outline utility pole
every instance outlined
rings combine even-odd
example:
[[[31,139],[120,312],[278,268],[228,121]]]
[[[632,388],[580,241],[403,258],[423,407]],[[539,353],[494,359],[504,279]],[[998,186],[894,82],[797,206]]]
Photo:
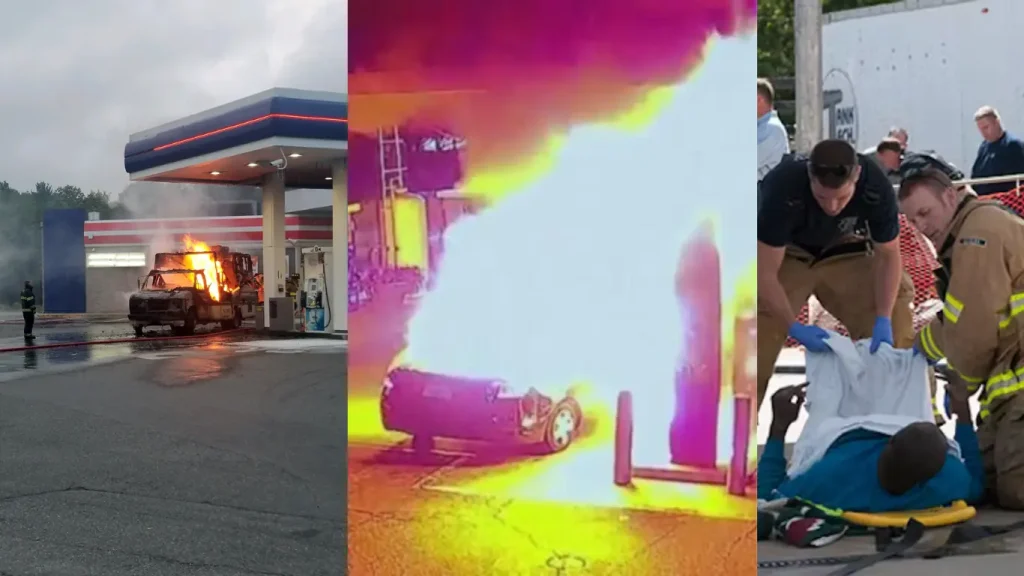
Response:
[[[808,153],[822,136],[823,112],[822,31],[823,17],[821,0],[794,0],[795,70],[796,123],[795,138],[795,147],[798,152]]]

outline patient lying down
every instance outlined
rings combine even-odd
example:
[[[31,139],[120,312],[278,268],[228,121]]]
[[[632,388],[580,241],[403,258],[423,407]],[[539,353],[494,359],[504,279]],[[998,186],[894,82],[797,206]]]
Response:
[[[933,422],[923,421],[908,424],[891,435],[864,428],[855,428],[842,433],[813,463],[794,474],[788,474],[784,447],[786,432],[796,420],[805,399],[807,384],[780,389],[772,398],[773,416],[768,440],[758,466],[758,498],[763,500],[798,499],[827,510],[877,513],[882,512],[918,510],[948,505],[960,499],[975,505],[984,494],[984,473],[977,437],[972,424],[966,395],[951,394],[950,408],[957,419],[955,440],[959,447],[958,455],[942,431]]]

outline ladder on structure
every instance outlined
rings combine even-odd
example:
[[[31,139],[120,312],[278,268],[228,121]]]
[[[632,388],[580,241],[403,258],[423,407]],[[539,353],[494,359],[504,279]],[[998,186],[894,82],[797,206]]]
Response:
[[[380,247],[378,265],[384,269],[391,269],[397,266],[398,260],[394,212],[393,208],[396,196],[406,191],[405,178],[407,168],[405,164],[403,150],[405,143],[401,137],[398,126],[378,129],[378,147],[381,189],[381,205],[379,213]]]

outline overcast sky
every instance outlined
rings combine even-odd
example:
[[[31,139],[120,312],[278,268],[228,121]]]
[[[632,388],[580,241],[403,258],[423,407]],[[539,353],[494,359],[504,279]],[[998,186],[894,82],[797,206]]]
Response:
[[[20,190],[32,189],[37,181],[80,186],[84,190],[106,190],[114,199],[129,182],[123,168],[123,148],[130,134],[274,87],[347,92],[347,9],[345,0],[38,0],[34,2],[0,0],[4,29],[0,37],[0,179]]]

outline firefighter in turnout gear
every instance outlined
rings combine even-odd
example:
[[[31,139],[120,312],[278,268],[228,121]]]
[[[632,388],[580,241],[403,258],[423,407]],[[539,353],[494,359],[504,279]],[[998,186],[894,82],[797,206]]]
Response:
[[[917,335],[914,348],[934,363],[946,358],[950,369],[966,382],[970,393],[980,392],[980,411],[977,416],[979,444],[984,462],[988,496],[1001,507],[1024,510],[1024,393],[1024,308],[1024,220],[1000,203],[979,199],[969,187],[954,184],[963,174],[934,155],[912,155],[901,164],[902,182],[899,193],[901,208],[911,223],[936,246],[941,267],[936,271],[936,285],[944,306],[940,314]]]
[[[25,281],[24,288],[20,296],[24,322],[24,336],[26,340],[32,340],[36,337],[32,334],[36,311],[36,303],[32,285],[30,281]]]

